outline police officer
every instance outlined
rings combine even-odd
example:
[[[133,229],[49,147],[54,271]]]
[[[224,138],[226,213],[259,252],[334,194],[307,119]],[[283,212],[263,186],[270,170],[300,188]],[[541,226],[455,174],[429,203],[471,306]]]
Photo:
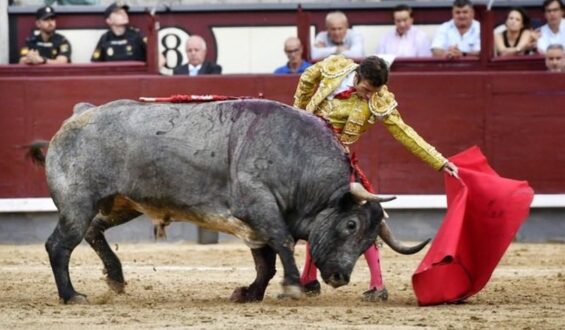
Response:
[[[26,45],[20,51],[20,58],[19,63],[32,65],[45,64],[59,64],[71,62],[71,46],[67,39],[63,36],[55,32],[56,27],[55,12],[51,6],[45,6],[38,9],[36,13],[36,26],[39,30],[39,34],[33,34],[26,39]]]
[[[146,61],[146,42],[139,30],[135,28],[128,26],[129,22],[128,11],[130,7],[120,2],[116,2],[107,7],[105,11],[105,17],[109,30],[101,36],[95,49],[91,59],[92,62],[109,61]]]

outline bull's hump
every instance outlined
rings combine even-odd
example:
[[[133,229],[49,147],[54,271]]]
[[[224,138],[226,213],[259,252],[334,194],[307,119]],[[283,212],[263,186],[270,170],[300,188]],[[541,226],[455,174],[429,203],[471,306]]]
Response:
[[[152,219],[153,223],[167,222],[171,220],[178,221],[191,222],[203,228],[229,234],[237,237],[241,239],[251,248],[258,248],[265,245],[265,241],[261,239],[254,230],[241,220],[229,214],[212,213],[202,214],[185,213],[173,208],[160,207],[158,208],[148,204],[136,202],[124,196],[119,196],[114,203],[121,208],[126,207],[130,207]]]

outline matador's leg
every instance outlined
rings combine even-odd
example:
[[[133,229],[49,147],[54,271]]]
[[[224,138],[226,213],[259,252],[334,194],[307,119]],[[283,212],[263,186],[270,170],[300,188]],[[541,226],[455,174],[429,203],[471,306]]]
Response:
[[[364,256],[367,262],[370,272],[370,281],[369,290],[363,293],[363,299],[369,301],[386,301],[388,298],[388,294],[386,289],[383,283],[380,262],[379,250],[375,244],[373,244],[365,251]]]
[[[388,298],[388,293],[383,283],[380,262],[380,258],[378,248],[373,244],[365,251],[364,255],[370,271],[370,281],[369,290],[363,293],[363,299],[369,301],[386,301]],[[317,269],[311,257],[309,245],[307,242],[307,246],[305,264],[300,281],[307,295],[319,295],[321,290],[320,285],[317,279]]]
[[[317,269],[314,263],[310,253],[310,246],[308,241],[306,245],[306,250],[305,263],[301,278],[300,277],[300,282],[303,286],[306,294],[311,296],[320,294],[321,289],[320,284],[317,279]]]

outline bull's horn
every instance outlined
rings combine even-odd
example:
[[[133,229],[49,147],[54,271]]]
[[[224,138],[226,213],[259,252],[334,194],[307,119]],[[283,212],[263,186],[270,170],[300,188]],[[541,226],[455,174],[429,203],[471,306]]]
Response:
[[[380,225],[379,231],[379,235],[387,245],[391,247],[395,252],[406,255],[413,254],[418,252],[426,246],[431,240],[430,238],[414,246],[405,246],[395,238],[385,220],[383,219]]]
[[[356,182],[351,182],[350,185],[350,191],[354,197],[358,200],[358,202],[368,201],[385,202],[390,201],[396,199],[396,197],[395,196],[384,198],[372,193],[368,192],[360,183]]]

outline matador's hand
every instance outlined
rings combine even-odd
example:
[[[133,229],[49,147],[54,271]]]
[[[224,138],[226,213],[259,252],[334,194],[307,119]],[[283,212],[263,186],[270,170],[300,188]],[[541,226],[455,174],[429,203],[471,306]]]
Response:
[[[458,173],[458,169],[456,165],[451,162],[448,161],[443,165],[442,170],[446,172],[448,174],[459,179]]]

